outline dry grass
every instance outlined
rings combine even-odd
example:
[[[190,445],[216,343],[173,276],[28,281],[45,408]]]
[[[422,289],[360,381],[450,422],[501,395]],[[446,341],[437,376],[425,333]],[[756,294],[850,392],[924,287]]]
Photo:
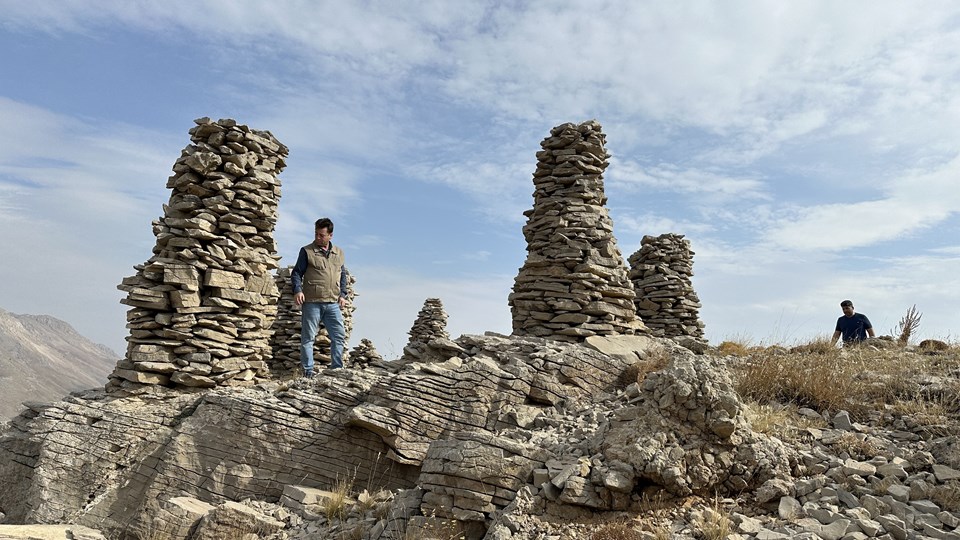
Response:
[[[414,516],[407,520],[406,526],[404,530],[403,540],[465,540],[466,536],[461,525],[458,521],[451,519],[445,519],[437,517],[435,512],[431,512],[428,516]]]
[[[346,478],[339,478],[330,491],[332,495],[324,501],[323,506],[325,516],[331,521],[335,519],[342,520],[346,518],[348,505],[353,484],[352,479]]]
[[[871,347],[835,348],[824,338],[794,347],[784,355],[782,347],[743,347],[751,351],[742,361],[733,366],[736,388],[742,398],[760,403],[782,403],[811,408],[820,412],[834,413],[840,410],[847,410],[856,416],[872,408],[882,408],[887,404],[899,404],[903,406],[926,407],[935,397],[921,394],[916,380],[918,375],[948,375],[956,372],[960,355],[944,354],[935,356],[909,353],[901,350],[876,350]]]
[[[697,524],[702,538],[709,540],[725,540],[733,531],[734,527],[728,511],[721,506],[719,497],[715,497],[711,505],[703,509]]]
[[[944,510],[952,512],[960,512],[960,481],[953,480],[941,485],[935,486],[929,498]]]
[[[604,525],[595,531],[591,536],[591,540],[641,540],[644,536],[631,526],[625,523],[613,523]]]
[[[845,432],[841,436],[833,445],[839,450],[848,454],[853,458],[860,460],[867,460],[881,454],[884,449],[862,435],[849,432]]]
[[[785,441],[792,441],[801,438],[808,428],[826,428],[826,422],[821,418],[810,418],[799,414],[796,406],[792,404],[782,405],[777,403],[769,404],[763,404],[747,400],[744,404],[744,415],[754,431],[765,434],[775,436]]]
[[[742,341],[731,341],[727,340],[720,343],[717,347],[718,352],[723,355],[729,355],[742,357],[747,356],[750,352],[750,347]]]

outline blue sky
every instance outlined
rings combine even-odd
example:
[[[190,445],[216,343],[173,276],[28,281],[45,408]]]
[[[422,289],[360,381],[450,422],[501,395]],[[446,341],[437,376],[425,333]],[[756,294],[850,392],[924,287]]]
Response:
[[[727,2],[235,1],[101,2],[0,0],[0,307],[12,312],[49,314],[70,322],[81,333],[122,353],[126,307],[116,285],[150,257],[154,241],[150,225],[171,195],[164,185],[197,117],[228,118],[274,133],[289,149],[276,236],[283,265],[294,264],[298,248],[312,239],[312,221],[326,215],[337,223],[333,241],[344,248],[360,294],[351,345],[368,336],[386,357],[398,356],[425,298],[442,298],[452,334],[511,331],[507,297],[526,254],[522,211],[531,208],[536,151],[551,127],[564,122],[601,121],[613,157],[604,177],[614,232],[625,258],[638,249],[643,234],[684,233],[695,250],[694,280],[709,341],[799,342],[832,332],[841,300],[850,297],[881,333],[889,333],[912,304],[923,314],[919,338],[956,339],[960,326],[960,10],[955,2]]]

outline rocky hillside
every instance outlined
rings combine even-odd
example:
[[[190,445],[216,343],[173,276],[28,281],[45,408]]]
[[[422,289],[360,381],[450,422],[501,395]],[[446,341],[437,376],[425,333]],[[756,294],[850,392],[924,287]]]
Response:
[[[90,527],[109,539],[252,539],[465,540],[810,539],[960,539],[960,357],[957,350],[888,350],[881,340],[854,351],[788,351],[774,348],[733,354],[688,340],[686,348],[669,339],[640,336],[591,337],[579,345],[528,337],[486,335],[430,342],[416,359],[323,372],[317,379],[270,380],[249,388],[174,389],[150,385],[126,392],[87,391],[55,404],[30,406],[0,437],[0,508],[7,524],[77,524],[69,539]]]
[[[94,343],[80,335],[68,324],[56,318],[44,315],[26,315],[14,314],[0,309],[0,420],[6,420],[16,415],[23,409],[22,402],[27,401],[49,402],[59,400],[70,392],[103,386],[107,377],[119,359],[116,354],[106,347]]]

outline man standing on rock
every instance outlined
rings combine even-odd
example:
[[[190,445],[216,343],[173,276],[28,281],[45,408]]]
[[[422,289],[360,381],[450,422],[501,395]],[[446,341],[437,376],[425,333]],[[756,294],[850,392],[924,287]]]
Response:
[[[853,304],[851,300],[843,300],[840,305],[844,315],[838,318],[836,328],[832,338],[832,344],[836,344],[838,338],[842,336],[844,345],[853,344],[857,344],[870,337],[876,337],[872,325],[867,317],[863,314],[855,313]]]
[[[314,360],[313,349],[320,322],[325,326],[330,339],[331,359],[330,368],[337,369],[343,367],[342,361],[345,333],[342,310],[346,303],[347,270],[344,263],[344,252],[331,243],[335,224],[328,218],[320,218],[315,223],[315,241],[300,249],[297,262],[292,271],[292,284],[295,304],[302,307],[301,321],[300,362],[306,377],[313,377]]]

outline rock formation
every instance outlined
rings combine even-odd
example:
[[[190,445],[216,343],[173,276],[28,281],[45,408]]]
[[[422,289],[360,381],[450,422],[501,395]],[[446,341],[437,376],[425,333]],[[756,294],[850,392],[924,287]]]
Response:
[[[442,343],[450,343],[449,335],[446,329],[448,317],[439,298],[427,298],[425,302],[409,332],[409,340],[404,349],[402,358],[406,360],[418,359],[423,356],[430,345],[436,346]]]
[[[581,341],[588,336],[601,335],[633,334],[642,327],[633,302],[635,296],[623,258],[612,232],[613,226],[606,207],[602,173],[608,165],[604,134],[598,121],[590,121],[577,125],[569,123],[556,126],[541,144],[543,150],[537,153],[538,163],[533,178],[535,188],[533,208],[524,213],[529,218],[523,229],[528,255],[517,277],[510,298],[514,335],[528,335],[564,341]]]
[[[273,235],[280,192],[279,172],[284,168],[288,150],[267,131],[256,131],[228,119],[216,121],[201,117],[190,131],[191,141],[173,167],[174,174],[166,184],[173,191],[162,217],[152,223],[156,241],[151,259],[136,267],[136,275],[124,279],[118,288],[129,294],[120,302],[132,306],[127,315],[129,332],[126,357],[118,363],[110,377],[109,389],[118,389],[130,383],[203,387],[251,384],[256,376],[267,372],[266,358],[270,356],[269,327],[276,313],[278,292],[271,273],[279,266]]]
[[[364,369],[382,364],[383,360],[382,356],[378,353],[372,341],[366,338],[362,338],[359,344],[350,351],[349,356],[351,367],[355,369]]]
[[[668,233],[656,237],[648,235],[643,237],[640,249],[628,258],[630,269],[629,275],[636,293],[635,303],[638,314],[653,334],[666,337],[689,337],[702,340],[704,324],[699,318],[700,301],[692,286],[693,266],[693,252],[688,241],[683,235]]]
[[[293,266],[279,268],[274,280],[280,293],[277,315],[271,327],[272,357],[269,362],[271,373],[276,376],[286,376],[299,374],[300,366],[301,308],[295,304],[291,278]],[[353,326],[353,315],[356,309],[354,301],[356,297],[355,286],[356,279],[352,274],[348,274],[346,294],[348,302],[342,311],[345,330],[345,343],[349,341]],[[321,323],[314,345],[314,359],[320,369],[331,361],[330,338]],[[347,366],[349,357],[345,354],[343,360]]]
[[[280,534],[289,539],[338,538],[401,540],[412,536],[496,540],[548,537],[588,540],[598,520],[650,515],[651,501],[660,501],[655,519],[666,522],[672,538],[704,537],[706,524],[719,510],[740,538],[956,538],[960,524],[960,506],[948,495],[960,482],[960,449],[957,422],[933,427],[883,408],[854,422],[846,411],[825,416],[805,408],[796,413],[819,421],[787,444],[777,437],[754,431],[744,404],[732,389],[729,358],[696,354],[668,339],[639,336],[593,336],[578,345],[533,337],[462,336],[453,342],[461,352],[428,348],[423,361],[389,362],[362,370],[341,370],[319,379],[261,383],[251,388],[218,387],[188,393],[155,385],[135,394],[87,391],[50,405],[33,404],[0,435],[0,507],[7,523],[71,523],[101,530],[107,539],[243,537],[245,533]],[[911,384],[944,404],[960,398],[957,380],[921,374]],[[665,366],[631,382],[623,377],[632,368],[666,359]],[[346,482],[351,498],[338,500],[338,487]]]

